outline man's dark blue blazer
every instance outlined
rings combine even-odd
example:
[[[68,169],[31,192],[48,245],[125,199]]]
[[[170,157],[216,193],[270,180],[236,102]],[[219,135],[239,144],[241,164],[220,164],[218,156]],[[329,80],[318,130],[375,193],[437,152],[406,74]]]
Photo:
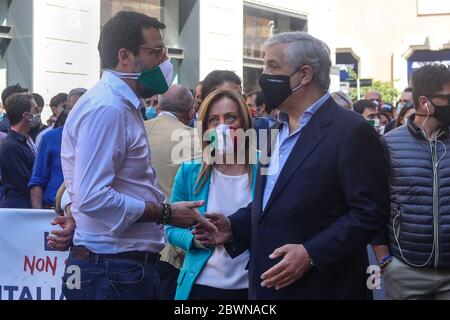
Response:
[[[260,171],[257,177],[254,202],[230,216],[234,241],[226,248],[233,257],[250,248],[249,276],[250,286],[250,299],[368,299],[371,295],[366,284],[369,275],[366,271],[368,264],[367,245],[387,224],[389,205],[388,170],[382,145],[374,129],[358,114],[343,109],[330,98],[314,115],[302,132],[279,176],[265,210],[261,209],[266,180]],[[269,256],[276,249],[287,244],[303,244],[315,264],[303,277],[287,288],[278,291],[261,287],[261,275],[282,259],[271,260]]]

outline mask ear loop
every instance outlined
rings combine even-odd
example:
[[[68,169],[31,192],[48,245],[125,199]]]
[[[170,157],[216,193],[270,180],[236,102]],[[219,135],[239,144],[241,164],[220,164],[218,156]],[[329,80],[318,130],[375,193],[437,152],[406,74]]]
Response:
[[[430,116],[430,112],[429,107],[427,102],[425,105],[427,109],[427,116],[424,122],[422,123],[421,128],[422,132],[427,140],[430,142],[432,141],[428,136],[425,131],[424,128],[425,123],[427,122]]]

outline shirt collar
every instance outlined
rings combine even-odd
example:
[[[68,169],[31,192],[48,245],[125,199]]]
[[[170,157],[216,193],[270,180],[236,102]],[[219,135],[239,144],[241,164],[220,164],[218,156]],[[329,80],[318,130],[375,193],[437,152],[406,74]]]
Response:
[[[418,137],[423,139],[427,139],[426,138],[421,128],[414,122],[416,115],[412,114],[407,120],[407,126],[410,131]],[[443,126],[440,128],[440,132],[443,134],[439,137],[447,137],[447,136],[449,132],[449,127],[445,126]]]
[[[138,98],[132,89],[121,79],[112,73],[107,70],[103,70],[103,73],[101,81],[105,83],[111,87],[115,92],[123,97],[131,103],[135,108],[139,110],[143,104],[143,100]]]
[[[299,122],[303,116],[306,115],[313,116],[323,105],[330,97],[331,99],[331,95],[327,92],[318,100],[312,105],[309,107],[307,109],[301,117],[300,116]],[[280,112],[279,117],[279,121],[285,124],[288,124],[289,120],[288,116],[286,113]]]
[[[26,143],[27,139],[26,137],[19,133],[13,130],[10,130],[9,133],[10,136],[16,140],[21,143]]]
[[[171,112],[165,111],[161,111],[158,116],[164,115],[169,116],[173,118],[178,119],[175,114],[174,114]]]

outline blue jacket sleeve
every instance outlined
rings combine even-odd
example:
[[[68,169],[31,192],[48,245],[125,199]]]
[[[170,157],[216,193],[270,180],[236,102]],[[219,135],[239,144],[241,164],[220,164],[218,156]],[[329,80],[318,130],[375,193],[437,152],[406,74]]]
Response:
[[[233,241],[225,245],[225,247],[229,255],[233,258],[238,256],[250,248],[251,240],[251,225],[252,203],[251,203],[245,208],[241,208],[235,213],[231,216],[229,216],[233,237]]]
[[[166,228],[167,240],[169,243],[186,251],[191,250],[192,244],[194,237],[190,229],[186,228],[181,228],[168,225]],[[189,201],[189,195],[187,191],[188,177],[184,164],[182,164],[179,169],[175,178],[171,198],[171,203],[183,201]]]
[[[48,184],[50,178],[51,166],[51,160],[50,145],[47,133],[43,138],[40,145],[35,161],[33,168],[32,176],[31,177],[28,186],[30,189],[35,186],[38,186],[45,190]]]
[[[389,203],[388,170],[382,145],[376,133],[370,125],[361,121],[349,129],[339,150],[338,161],[338,174],[342,190],[345,196],[348,207],[348,211],[327,228],[304,244],[306,249],[320,272],[331,273],[343,267],[353,254],[364,249],[369,242],[386,227],[388,219]]]

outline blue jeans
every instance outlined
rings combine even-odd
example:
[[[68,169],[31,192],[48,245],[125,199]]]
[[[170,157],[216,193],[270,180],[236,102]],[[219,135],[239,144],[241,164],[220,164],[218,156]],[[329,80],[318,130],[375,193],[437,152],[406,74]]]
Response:
[[[108,260],[98,259],[93,261],[89,260],[78,260],[70,253],[66,263],[66,269],[62,281],[62,291],[67,300],[161,300],[160,285],[160,280],[154,264],[144,264],[136,261],[126,260]],[[67,270],[72,266],[79,267],[81,274],[80,284],[74,287],[76,277],[73,268]]]

